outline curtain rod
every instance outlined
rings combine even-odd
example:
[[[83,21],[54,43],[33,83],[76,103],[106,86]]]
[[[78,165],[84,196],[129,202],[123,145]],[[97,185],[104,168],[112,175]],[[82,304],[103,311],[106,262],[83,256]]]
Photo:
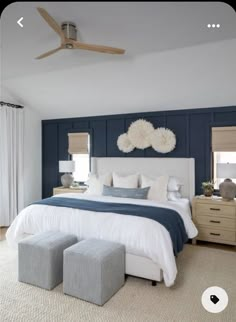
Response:
[[[18,108],[23,109],[24,107],[25,106],[17,105],[13,104],[2,101],[0,101],[0,104],[1,106],[6,105],[6,106],[14,108]]]

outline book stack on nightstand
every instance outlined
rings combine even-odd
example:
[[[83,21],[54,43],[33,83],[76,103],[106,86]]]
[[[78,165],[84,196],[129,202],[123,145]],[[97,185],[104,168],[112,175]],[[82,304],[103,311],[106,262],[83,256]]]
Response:
[[[198,229],[199,233],[197,237],[193,239],[193,243],[196,243],[197,240],[208,241],[212,242],[232,245],[236,245],[236,199],[229,201],[225,201],[221,198],[216,196],[210,197],[200,196],[196,196],[193,200],[192,206],[193,214],[193,220]]]
[[[76,187],[64,188],[62,185],[61,187],[57,187],[53,188],[53,195],[55,195],[65,193],[83,193],[87,190],[87,186],[82,186]]]

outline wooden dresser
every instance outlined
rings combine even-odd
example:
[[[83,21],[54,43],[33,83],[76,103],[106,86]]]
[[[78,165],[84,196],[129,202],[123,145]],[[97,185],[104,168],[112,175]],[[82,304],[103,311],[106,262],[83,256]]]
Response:
[[[193,244],[195,244],[197,240],[208,241],[212,242],[232,245],[236,245],[236,198],[232,201],[225,201],[218,197],[212,197],[196,196],[193,200],[192,206],[193,216],[193,220],[197,228],[199,233],[197,237],[193,239]]]

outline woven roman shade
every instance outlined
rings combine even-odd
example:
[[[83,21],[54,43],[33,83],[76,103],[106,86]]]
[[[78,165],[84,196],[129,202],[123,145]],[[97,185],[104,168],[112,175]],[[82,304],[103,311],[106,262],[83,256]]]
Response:
[[[87,133],[68,133],[68,137],[69,145],[68,152],[71,154],[87,154],[89,153],[88,146],[89,138],[89,134]]]
[[[212,151],[214,152],[218,152],[222,151],[227,152],[236,152],[236,126],[233,126],[229,127],[213,127],[212,130]]]

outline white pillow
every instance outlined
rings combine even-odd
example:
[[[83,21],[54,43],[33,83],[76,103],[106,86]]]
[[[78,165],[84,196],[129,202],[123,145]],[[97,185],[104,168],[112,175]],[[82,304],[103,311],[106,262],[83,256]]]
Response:
[[[172,192],[167,192],[167,197],[169,201],[176,201],[180,199],[182,197],[180,192],[178,191],[170,191]]]
[[[182,185],[183,185],[180,180],[179,178],[172,176],[169,177],[168,186],[168,191],[171,192],[175,191],[179,191]]]
[[[126,176],[122,176],[114,172],[113,173],[113,185],[114,187],[127,188],[138,188],[138,174],[135,174]]]
[[[164,202],[168,200],[167,197],[167,189],[168,181],[169,177],[166,175],[161,176],[154,179],[152,179],[144,175],[141,175],[141,186],[142,188],[151,186],[150,187],[150,188],[147,199],[156,201],[160,202]]]
[[[102,195],[103,187],[103,185],[110,186],[111,186],[112,180],[112,175],[113,174],[109,173],[107,174],[106,174],[98,176],[94,174],[90,174],[89,177],[88,181],[86,182],[88,186],[88,188],[85,193],[87,194],[96,195]]]

